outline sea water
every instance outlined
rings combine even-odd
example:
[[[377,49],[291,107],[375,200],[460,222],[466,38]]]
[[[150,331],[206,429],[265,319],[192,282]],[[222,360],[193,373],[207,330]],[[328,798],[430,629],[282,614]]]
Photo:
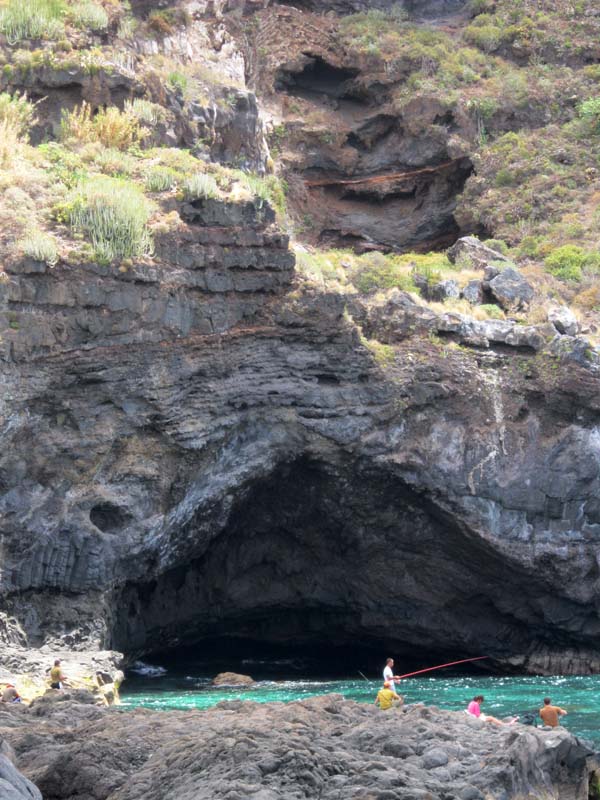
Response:
[[[464,710],[474,695],[483,694],[485,698],[482,708],[483,712],[501,718],[513,715],[537,714],[545,696],[551,697],[553,703],[567,710],[568,714],[561,719],[563,726],[574,734],[593,741],[600,749],[600,676],[497,676],[440,672],[406,679],[398,685],[398,692],[405,697],[405,703],[420,703],[454,711]],[[222,701],[238,699],[259,702],[290,702],[330,693],[338,693],[357,702],[372,703],[383,682],[372,675],[332,679],[312,677],[308,679],[286,676],[285,672],[296,672],[283,663],[277,667],[283,675],[281,680],[263,679],[248,687],[214,688],[208,675],[179,673],[175,670],[152,675],[131,674],[123,686],[122,699],[124,707],[142,706],[155,709],[206,709]],[[254,663],[254,676],[261,674],[260,666]]]

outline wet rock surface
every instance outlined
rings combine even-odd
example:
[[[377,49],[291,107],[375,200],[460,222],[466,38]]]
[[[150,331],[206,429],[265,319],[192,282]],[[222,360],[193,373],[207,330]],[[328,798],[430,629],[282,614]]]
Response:
[[[336,694],[289,704],[258,704],[240,701],[224,702],[206,712],[154,712],[143,709],[127,712],[74,703],[41,704],[29,710],[0,709],[0,738],[14,750],[19,767],[48,800],[212,800],[253,797],[265,800],[344,797],[380,800],[438,797],[449,800],[534,798],[539,796],[587,800],[588,776],[595,762],[591,749],[564,730],[537,730],[519,725],[501,728],[460,714],[415,705],[383,712],[373,706],[357,704]],[[15,795],[15,799],[40,800],[32,788],[29,794]]]
[[[249,676],[230,672],[224,672],[219,674],[212,679],[212,684],[216,686],[240,686],[253,684],[254,680]]]

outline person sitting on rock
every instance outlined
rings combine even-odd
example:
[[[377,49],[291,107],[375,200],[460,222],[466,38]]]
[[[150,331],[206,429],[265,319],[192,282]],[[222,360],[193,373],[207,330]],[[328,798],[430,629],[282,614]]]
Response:
[[[11,684],[7,684],[1,694],[0,701],[6,703],[18,702],[18,703],[22,702],[21,698],[15,686]]]
[[[483,695],[479,695],[474,697],[472,701],[468,704],[467,713],[480,719],[487,722],[498,725],[514,724],[517,721],[518,717],[514,717],[505,722],[490,715],[484,715],[481,711],[481,703],[483,703],[484,699]]]
[[[551,699],[547,697],[543,699],[544,706],[539,710],[539,714],[545,726],[553,727],[559,727],[559,717],[567,714],[567,711],[557,706],[551,705]]]
[[[67,680],[66,676],[62,673],[61,662],[59,658],[54,661],[54,665],[50,671],[50,687],[54,689],[62,689]]]
[[[374,704],[379,706],[381,710],[388,710],[396,702],[401,702],[402,698],[397,694],[394,688],[394,684],[386,680],[382,689],[378,693],[376,698]]]

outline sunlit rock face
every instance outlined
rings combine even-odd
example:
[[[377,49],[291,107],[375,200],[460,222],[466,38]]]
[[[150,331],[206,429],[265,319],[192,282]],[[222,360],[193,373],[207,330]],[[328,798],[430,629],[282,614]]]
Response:
[[[52,271],[31,260],[13,264],[2,307],[12,322],[3,336],[1,486],[3,639],[16,646],[116,647],[131,655],[227,634],[276,642],[383,643],[415,652],[489,654],[499,663],[532,670],[596,670],[599,509],[599,377],[593,365],[549,356],[524,345],[491,344],[487,350],[455,346],[401,323],[402,313],[367,300],[352,307],[370,331],[391,342],[384,354],[361,341],[341,296],[318,292],[293,278],[293,259],[267,205],[208,202],[181,206],[182,228],[157,238],[158,260],[121,272],[89,263],[74,272],[58,264]]]

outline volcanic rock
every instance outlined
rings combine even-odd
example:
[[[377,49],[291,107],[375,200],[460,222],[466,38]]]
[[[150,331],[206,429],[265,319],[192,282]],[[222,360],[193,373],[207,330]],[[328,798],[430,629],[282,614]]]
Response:
[[[534,295],[534,289],[518,270],[512,267],[508,267],[500,272],[496,277],[489,281],[489,290],[502,308],[506,310],[522,310],[528,307]]]
[[[473,236],[467,236],[458,239],[447,251],[448,259],[453,263],[459,263],[471,266],[476,269],[483,269],[493,262],[509,262],[508,258],[498,251],[488,246],[477,238]]]
[[[212,684],[216,686],[245,686],[253,684],[255,681],[250,676],[229,672],[221,672],[212,680]]]
[[[556,329],[562,334],[570,336],[576,336],[580,328],[579,323],[574,313],[566,306],[560,306],[558,307],[552,307],[548,312],[548,321],[553,324]]]
[[[469,302],[474,305],[482,303],[484,298],[482,283],[480,280],[470,280],[461,292],[461,296]]]
[[[97,649],[119,650],[131,658],[223,635],[316,645],[360,640],[446,655],[487,653],[499,662],[521,656],[521,669],[599,670],[595,606],[596,540],[600,534],[597,426],[600,380],[590,343],[559,336],[553,326],[521,326],[506,320],[473,321],[458,314],[438,314],[398,290],[366,301],[294,282],[293,259],[266,203],[210,201],[177,205],[187,221],[156,235],[156,257],[124,268],[87,262],[34,272],[15,259],[0,290],[0,306],[13,322],[2,334],[0,508],[3,539],[0,633],[12,673],[31,662],[16,655],[22,648],[48,648],[34,660],[46,668],[61,651],[72,650],[74,662]],[[87,673],[114,670],[102,660]]]
[[[445,280],[434,284],[430,289],[429,294],[430,299],[434,301],[441,302],[450,298],[459,298],[460,292],[457,282],[453,280]]]
[[[42,800],[42,796],[40,792],[34,784],[23,776],[5,755],[0,754],[0,797],[4,800]]]
[[[278,703],[222,702],[208,711],[155,712],[144,709],[123,712],[71,704],[68,719],[57,710],[41,720],[28,711],[17,715],[0,708],[0,734],[15,750],[21,770],[51,800],[77,800],[86,796],[98,800],[220,800],[251,797],[293,800],[313,797],[334,800],[340,796],[401,800],[408,797],[488,797],[509,800],[540,795],[588,800],[588,777],[596,764],[592,750],[563,729],[538,730],[520,725],[497,727],[464,714],[416,705],[383,712],[371,705],[344,700],[340,695],[330,695],[287,704]],[[15,800],[39,800],[39,793],[15,795]]]

